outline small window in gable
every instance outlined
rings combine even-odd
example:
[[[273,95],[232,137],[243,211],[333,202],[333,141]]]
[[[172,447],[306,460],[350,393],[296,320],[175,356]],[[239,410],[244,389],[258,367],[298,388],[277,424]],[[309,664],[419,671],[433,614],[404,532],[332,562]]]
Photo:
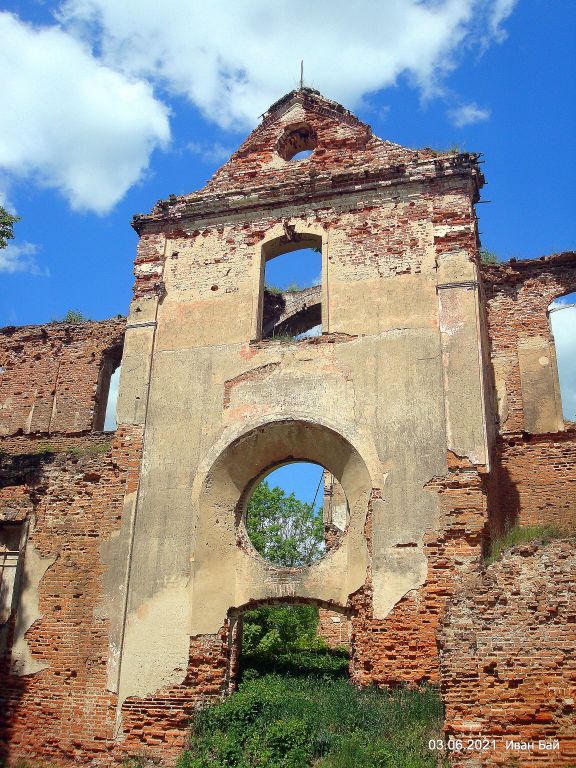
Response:
[[[316,133],[312,127],[306,124],[299,124],[301,125],[288,127],[278,142],[277,150],[279,155],[286,161],[297,160],[301,160],[311,155],[317,145],[317,137]]]

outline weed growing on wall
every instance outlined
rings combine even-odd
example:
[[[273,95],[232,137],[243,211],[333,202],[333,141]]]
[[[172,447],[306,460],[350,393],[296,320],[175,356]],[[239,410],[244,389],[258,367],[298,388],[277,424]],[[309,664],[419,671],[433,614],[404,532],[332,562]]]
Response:
[[[554,525],[524,526],[516,525],[509,530],[501,537],[495,540],[492,544],[489,555],[486,559],[487,564],[495,561],[503,551],[517,545],[534,541],[545,543],[555,539],[562,538],[568,535],[566,531]]]

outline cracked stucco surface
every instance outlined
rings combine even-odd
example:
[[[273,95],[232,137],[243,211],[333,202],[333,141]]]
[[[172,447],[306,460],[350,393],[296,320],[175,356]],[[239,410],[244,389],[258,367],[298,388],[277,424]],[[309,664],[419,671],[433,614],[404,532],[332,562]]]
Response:
[[[469,287],[476,274],[465,253],[451,253],[438,259],[433,245],[434,227],[427,220],[408,223],[412,245],[396,270],[358,246],[358,214],[350,209],[317,214],[338,222],[328,230],[294,210],[289,220],[295,232],[311,232],[322,241],[323,327],[340,336],[331,343],[249,343],[259,309],[257,296],[262,242],[254,247],[250,228],[266,233],[271,242],[284,231],[277,219],[245,221],[204,229],[190,237],[165,241],[164,297],[145,314],[157,317],[157,328],[140,331],[144,343],[125,349],[120,398],[122,419],[141,419],[138,403],[147,399],[146,437],[135,523],[126,631],[122,661],[121,697],[148,694],[185,676],[190,636],[218,632],[229,610],[255,600],[291,597],[318,599],[345,607],[350,595],[365,583],[370,565],[374,588],[374,618],[384,618],[405,594],[425,583],[427,564],[422,544],[425,532],[438,524],[438,499],[425,484],[446,472],[446,444],[476,461],[485,460],[485,437],[481,396],[477,292]],[[350,504],[350,526],[340,546],[313,567],[294,574],[279,573],[248,548],[238,546],[237,506],[243,493],[260,472],[288,457],[315,460],[327,467],[342,483]],[[383,199],[361,219],[370,236],[384,226],[399,226],[418,193],[412,186],[394,201]],[[363,534],[369,499],[374,490],[371,557]],[[169,620],[172,628],[158,632],[152,645],[147,633],[154,624],[164,627]],[[149,392],[144,385],[144,370],[151,370]],[[438,297],[437,284],[454,283]],[[417,546],[397,548],[408,540]],[[350,194],[349,206],[359,202]]]

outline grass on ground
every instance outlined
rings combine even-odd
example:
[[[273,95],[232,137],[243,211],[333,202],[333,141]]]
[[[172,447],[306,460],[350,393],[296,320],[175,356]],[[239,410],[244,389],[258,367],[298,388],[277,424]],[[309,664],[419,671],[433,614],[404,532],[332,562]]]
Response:
[[[428,739],[440,737],[443,716],[441,700],[436,690],[430,687],[414,690],[403,688],[388,692],[373,688],[358,690],[345,679],[330,680],[317,677],[299,678],[271,674],[242,681],[238,690],[223,702],[200,711],[192,723],[191,747],[180,759],[178,768],[303,768],[310,766],[317,768],[438,768],[438,755],[428,749]]]

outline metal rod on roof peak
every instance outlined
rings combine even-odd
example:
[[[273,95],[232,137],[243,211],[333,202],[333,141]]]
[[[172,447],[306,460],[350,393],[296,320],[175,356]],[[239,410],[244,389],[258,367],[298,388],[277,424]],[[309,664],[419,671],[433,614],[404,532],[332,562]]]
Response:
[[[303,78],[304,64],[303,60],[301,60],[301,64],[300,81],[300,90],[304,89],[303,88]]]

